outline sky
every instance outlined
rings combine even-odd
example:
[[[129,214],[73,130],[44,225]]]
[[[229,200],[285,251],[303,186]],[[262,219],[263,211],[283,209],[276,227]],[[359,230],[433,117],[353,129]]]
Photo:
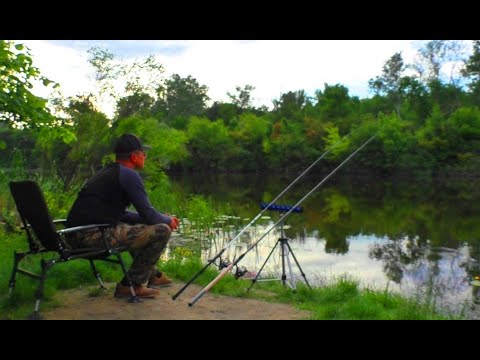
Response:
[[[193,76],[201,85],[205,85],[209,88],[208,95],[212,101],[228,101],[227,92],[234,93],[237,86],[253,85],[256,89],[251,93],[256,106],[265,105],[271,108],[273,99],[279,99],[280,95],[289,91],[304,90],[312,97],[317,89],[323,90],[325,82],[330,85],[341,84],[349,88],[350,95],[363,98],[372,96],[368,89],[368,80],[381,74],[384,63],[396,52],[402,52],[405,63],[411,63],[418,48],[422,45],[423,41],[396,40],[191,40],[25,40],[16,42],[26,44],[31,50],[34,63],[47,78],[60,83],[63,95],[70,96],[94,91],[93,70],[88,62],[89,55],[86,51],[94,46],[106,49],[123,61],[145,58],[149,55],[154,55],[159,63],[164,66],[166,79],[176,73],[182,77]],[[113,104],[104,103],[101,108],[109,117],[113,116]],[[40,96],[47,97],[49,91],[37,85],[33,92]]]

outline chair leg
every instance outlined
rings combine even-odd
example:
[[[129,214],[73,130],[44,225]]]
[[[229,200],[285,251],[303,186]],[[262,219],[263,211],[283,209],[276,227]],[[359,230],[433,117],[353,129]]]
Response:
[[[132,296],[128,301],[128,302],[133,303],[137,303],[142,302],[142,298],[141,300],[136,294],[134,289],[130,278],[122,257],[120,253],[116,251],[112,253],[117,257],[120,264],[122,268],[122,270],[128,282]]]
[[[44,286],[46,279],[48,270],[56,263],[56,260],[51,260],[47,262],[46,261],[42,259],[41,262],[41,268],[42,270],[41,275],[39,281],[39,285],[36,291],[36,300],[33,315],[29,318],[36,320],[42,319],[41,315],[40,314],[40,305],[44,295]]]
[[[96,268],[93,260],[89,259],[90,264],[94,274],[96,278],[99,283],[100,287],[102,290],[106,290],[106,287],[105,287],[100,275]]]
[[[12,272],[9,283],[9,296],[11,296],[15,287],[16,281],[16,276],[18,269],[18,268],[20,261],[29,253],[18,253],[14,250],[14,262]]]

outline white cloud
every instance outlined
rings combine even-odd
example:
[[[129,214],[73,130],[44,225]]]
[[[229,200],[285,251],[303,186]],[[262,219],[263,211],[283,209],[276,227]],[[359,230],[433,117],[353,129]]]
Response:
[[[415,52],[412,41],[403,40],[388,41],[314,40],[230,41],[225,40],[185,41],[93,41],[52,41],[36,40],[24,42],[32,49],[35,65],[40,68],[42,74],[61,84],[63,92],[67,95],[73,95],[94,90],[94,86],[91,80],[92,72],[87,61],[88,57],[86,49],[94,45],[103,45],[119,56],[127,59],[155,54],[158,60],[166,69],[166,78],[175,72],[184,77],[191,75],[201,84],[209,87],[209,95],[212,100],[228,100],[226,92],[235,92],[235,87],[250,84],[256,88],[252,95],[257,99],[257,105],[263,104],[271,107],[273,99],[278,98],[281,93],[303,89],[313,96],[315,89],[324,89],[324,83],[333,84],[339,83],[348,87],[352,96],[368,97],[368,80],[380,74],[384,63],[396,52],[402,51],[406,63],[411,62]],[[112,108],[103,110],[112,116]]]
[[[23,43],[31,49],[34,65],[40,69],[42,75],[54,81],[59,82],[63,93],[68,96],[90,91],[94,88],[91,80],[93,73],[88,62],[88,55],[86,51],[78,50],[72,47],[56,45],[44,40],[27,40],[18,42]],[[36,91],[39,96],[47,96],[50,92],[45,87],[39,87]]]

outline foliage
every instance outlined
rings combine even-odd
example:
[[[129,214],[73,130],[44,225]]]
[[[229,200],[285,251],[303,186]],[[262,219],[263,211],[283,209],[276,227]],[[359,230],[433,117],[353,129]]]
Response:
[[[384,169],[389,170],[393,169],[398,164],[398,160],[405,154],[409,153],[413,147],[414,143],[412,134],[404,131],[404,124],[397,116],[393,114],[389,116],[379,116],[379,129],[377,135],[378,140],[382,143],[382,149],[384,161],[383,164]]]
[[[327,135],[323,139],[325,143],[325,151],[330,147],[334,146],[328,155],[331,158],[338,159],[342,157],[345,152],[349,149],[349,143],[348,139],[339,143],[341,137],[338,130],[335,126],[327,126],[325,129]]]
[[[266,140],[263,145],[269,167],[275,169],[282,169],[285,171],[296,169],[304,166],[304,156],[308,152],[306,143],[303,141],[304,137],[301,124],[289,121],[286,119],[281,119],[280,121],[274,124],[272,133],[268,142]]]
[[[177,74],[173,74],[170,79],[167,79],[164,84],[157,88],[158,99],[152,109],[153,114],[167,124],[172,125],[179,129],[185,129],[187,125],[185,119],[191,116],[199,116],[204,113],[206,101],[209,100],[207,93],[208,88],[204,85],[200,85],[194,77],[190,76],[183,78]]]
[[[401,53],[396,53],[385,62],[381,74],[370,80],[369,85],[376,95],[363,99],[349,95],[349,89],[341,84],[324,84],[324,89],[315,91],[311,99],[304,90],[288,91],[273,101],[274,109],[255,109],[252,105],[253,85],[237,86],[236,93],[228,93],[231,103],[215,102],[207,108],[208,88],[191,76],[182,77],[176,74],[165,80],[162,67],[152,56],[129,62],[119,59],[108,51],[97,48],[90,49],[90,62],[94,69],[99,93],[114,95],[116,101],[116,119],[110,120],[95,107],[99,99],[93,94],[55,100],[55,118],[43,107],[44,114],[49,120],[36,116],[27,121],[24,112],[23,119],[0,121],[0,165],[7,166],[14,148],[21,150],[29,169],[39,168],[43,174],[54,172],[62,178],[66,189],[92,172],[101,164],[112,160],[111,147],[114,138],[126,132],[135,133],[152,146],[146,177],[162,176],[164,170],[240,171],[253,172],[261,171],[288,172],[305,166],[318,158],[322,151],[346,134],[352,133],[348,141],[335,148],[330,157],[322,162],[318,171],[338,164],[371,136],[378,132],[378,137],[366,147],[348,167],[352,170],[368,169],[387,175],[404,174],[433,174],[447,168],[471,167],[478,152],[477,113],[479,97],[477,93],[479,41],[473,41],[473,52],[467,60],[461,73],[469,83],[468,88],[451,79],[448,83],[442,73],[456,62],[457,70],[464,56],[462,44],[452,41],[437,40],[427,43],[419,52],[418,62],[413,66],[417,73],[406,75],[412,65],[405,64]],[[26,103],[10,103],[39,110],[38,103],[20,88],[28,91],[34,80],[44,80],[32,65],[29,50],[2,40],[3,86],[19,86],[18,94]],[[123,87],[122,97],[117,91],[119,84]],[[22,80],[15,83],[15,76]],[[5,75],[10,67],[14,70]]]
[[[259,117],[252,113],[246,112],[240,115],[239,121],[236,127],[231,133],[231,137],[235,141],[236,145],[235,149],[232,155],[232,162],[235,162],[235,166],[247,171],[254,171],[258,169],[262,169],[264,166],[263,144],[267,139],[269,128],[269,124],[268,120],[262,117]]]
[[[214,102],[212,106],[207,109],[206,110],[205,114],[209,119],[213,121],[222,119],[227,127],[232,128],[236,126],[238,117],[239,110],[237,106],[230,103]]]
[[[385,64],[383,68],[382,75],[378,76],[374,79],[369,80],[369,86],[377,95],[385,94],[392,104],[398,116],[400,117],[400,109],[403,93],[403,79],[402,75],[406,69],[401,53],[395,53]]]
[[[47,100],[34,95],[31,91],[33,87],[33,81],[36,80],[42,83],[46,87],[52,84],[56,87],[59,86],[40,74],[40,70],[33,65],[30,50],[22,44],[14,44],[12,41],[0,40],[0,122],[4,121],[10,125],[23,128],[33,128],[46,125],[52,123],[54,119],[47,107]]]
[[[115,85],[119,83],[127,97],[142,94],[149,94],[153,95],[162,82],[164,69],[162,65],[158,63],[153,55],[151,55],[143,59],[127,62],[117,60],[114,54],[107,50],[99,47],[93,47],[87,51],[90,55],[89,62],[95,70],[95,79],[97,82],[100,94],[107,94],[116,99],[120,98]],[[120,104],[124,106],[124,102],[120,100]]]
[[[468,59],[465,67],[462,71],[462,74],[470,80],[469,87],[471,90],[476,104],[480,103],[480,40],[474,40],[473,43],[473,52]]]
[[[333,86],[326,84],[323,92],[319,90],[316,91],[316,97],[317,101],[314,107],[318,112],[318,116],[322,119],[323,122],[334,122],[342,134],[348,133],[355,118],[353,115],[358,108],[359,104],[359,100],[355,97],[351,98],[349,95],[349,89],[340,84],[333,85]]]
[[[219,120],[212,122],[205,118],[199,118],[193,117],[190,122],[187,129],[188,145],[192,165],[198,170],[218,169],[222,162],[226,159],[226,155],[232,150],[232,143],[223,121]]]
[[[426,43],[423,47],[419,49],[418,56],[413,67],[417,72],[420,78],[426,82],[439,81],[441,78],[441,71],[448,65],[453,66],[449,69],[450,83],[457,83],[454,79],[454,75],[456,71],[455,67],[462,63],[464,46],[462,42],[453,40],[433,40]]]
[[[137,92],[137,93],[120,98],[117,103],[117,118],[122,119],[134,115],[139,115],[143,117],[148,116],[155,100],[153,97],[146,93]]]
[[[231,103],[241,109],[248,109],[253,107],[252,103],[253,99],[251,94],[255,89],[255,87],[251,85],[245,85],[243,88],[239,86],[236,87],[236,90],[237,94],[234,94],[227,92],[227,94],[231,101]]]
[[[309,98],[304,90],[299,90],[297,91],[290,91],[281,95],[279,100],[273,100],[274,108],[274,113],[276,114],[276,118],[284,118],[289,121],[296,122],[301,122],[303,118],[305,106],[311,102]]]

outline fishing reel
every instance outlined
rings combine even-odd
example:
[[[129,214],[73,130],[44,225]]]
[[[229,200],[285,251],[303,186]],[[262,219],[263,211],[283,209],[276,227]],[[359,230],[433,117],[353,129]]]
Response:
[[[231,264],[231,262],[228,258],[224,259],[220,258],[219,265],[218,264],[219,271],[220,271],[227,267]]]
[[[248,271],[245,266],[238,267],[237,265],[236,270],[234,276],[236,280],[239,278],[244,276]]]
[[[235,279],[237,279],[245,275],[248,271],[245,266],[236,266],[236,268],[234,274]],[[220,271],[227,267],[231,265],[232,262],[227,258],[225,259],[220,258],[219,265],[218,264],[219,271]]]

